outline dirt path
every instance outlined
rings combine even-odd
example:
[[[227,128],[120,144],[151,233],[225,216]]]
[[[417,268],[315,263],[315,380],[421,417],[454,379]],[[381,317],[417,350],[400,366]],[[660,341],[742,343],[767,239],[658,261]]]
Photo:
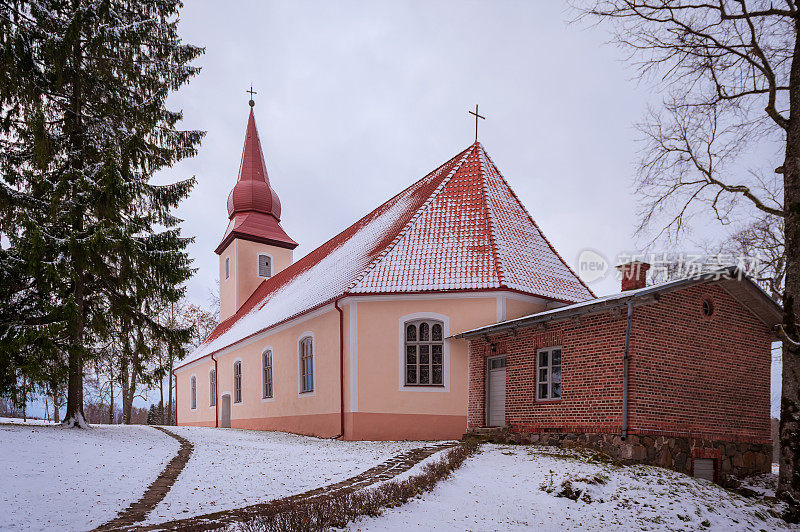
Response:
[[[235,509],[222,511],[153,525],[135,526],[135,521],[124,523],[118,521],[122,516],[97,530],[110,530],[104,527],[114,524],[116,528],[127,530],[147,531],[158,530],[183,530],[190,529],[194,531],[216,529],[224,526],[242,522],[254,516],[289,502],[326,497],[334,493],[351,492],[382,481],[390,479],[406,471],[426,458],[440,451],[458,445],[455,443],[441,443],[413,449],[389,459],[355,476],[334,484],[321,487],[296,495]]]
[[[96,528],[94,532],[116,530],[131,526],[145,519],[146,515],[160,503],[169,491],[188,461],[193,450],[193,444],[188,440],[162,427],[155,426],[151,428],[157,429],[180,442],[180,449],[139,500],[133,503],[119,513],[116,518]]]

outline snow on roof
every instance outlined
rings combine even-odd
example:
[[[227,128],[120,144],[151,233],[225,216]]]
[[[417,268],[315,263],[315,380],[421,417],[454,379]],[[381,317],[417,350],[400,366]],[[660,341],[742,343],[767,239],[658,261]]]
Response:
[[[463,162],[398,237],[386,254],[348,292],[353,293],[508,288],[555,300],[571,302],[590,298],[594,296],[553,249],[489,158],[482,146],[478,142],[472,146]]]
[[[560,256],[546,238],[533,219],[506,182],[486,152],[481,148],[480,153],[481,164],[485,181],[488,209],[492,222],[498,265],[504,286],[512,289],[566,302],[572,302],[595,298],[594,295]]]
[[[666,292],[693,284],[711,281],[742,281],[747,283],[764,301],[768,301],[774,308],[778,309],[778,304],[755,283],[737,267],[724,267],[719,269],[636,289],[628,290],[555,308],[458,333],[453,337],[460,338],[472,337],[501,329],[507,329],[549,320],[573,313],[598,307],[605,309],[609,307],[627,303],[627,301],[644,296]]]
[[[507,288],[558,301],[573,302],[595,297],[554,250],[509,187],[480,144],[475,143],[308,255],[261,284],[236,314],[219,325],[202,345],[184,361],[185,365],[290,319],[329,303],[346,294],[495,289]]]

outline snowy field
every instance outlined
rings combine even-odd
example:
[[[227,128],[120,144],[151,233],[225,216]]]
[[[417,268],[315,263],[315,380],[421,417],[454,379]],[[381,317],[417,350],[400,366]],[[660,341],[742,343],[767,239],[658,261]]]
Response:
[[[176,433],[192,441],[195,446],[188,464],[167,496],[148,517],[147,523],[155,523],[228,509],[237,508],[299,493],[351,477],[397,454],[428,444],[424,442],[350,442],[312,438],[283,433],[195,427],[169,427]]]
[[[87,430],[63,429],[59,426],[43,426],[35,421],[26,425],[19,420],[11,424],[0,424],[0,476],[2,480],[0,530],[89,530],[115,517],[117,513],[139,498],[177,452],[180,445],[176,440],[150,427],[142,426],[96,425]],[[349,478],[397,454],[427,444],[420,442],[340,442],[280,433],[194,427],[169,427],[176,433],[192,441],[194,448],[190,460],[167,496],[148,517],[149,524],[263,502],[301,492]]]
[[[155,480],[166,464],[177,452],[179,445],[176,440],[150,427],[140,426],[100,425],[87,430],[64,429],[59,426],[42,426],[40,421],[29,424],[0,424],[0,477],[2,484],[0,491],[0,530],[89,530],[115,517],[118,511],[139,499],[151,482]]]
[[[0,417],[0,424],[8,424],[31,425],[40,425],[44,426],[55,425],[56,423],[49,421],[38,419],[30,419],[14,418]]]
[[[618,467],[592,459],[589,455],[538,447],[486,445],[447,480],[438,485],[433,491],[400,507],[386,510],[378,518],[365,518],[350,524],[351,531],[405,530],[418,527],[430,530],[506,530],[532,529],[550,531],[577,530],[787,530],[787,524],[769,515],[767,505],[733,494],[711,483],[660,468],[645,466]]]
[[[765,503],[735,495],[713,484],[656,467],[642,466],[620,467],[592,458],[596,455],[539,447],[486,445],[433,491],[398,508],[386,509],[381,517],[362,519],[350,525],[350,530],[403,530],[413,527],[436,530],[571,529],[594,530],[787,530],[786,524],[770,515]],[[89,530],[115,517],[118,511],[139,498],[177,451],[179,442],[148,426],[97,426],[85,431],[55,426],[0,424],[0,474],[2,478],[0,530]],[[192,427],[170,427],[195,445],[191,458],[170,492],[148,517],[149,524],[245,506],[295,494],[351,477],[401,452],[424,445],[419,442],[339,442],[280,433]],[[421,463],[397,480],[421,471]],[[425,461],[438,459],[440,452]]]

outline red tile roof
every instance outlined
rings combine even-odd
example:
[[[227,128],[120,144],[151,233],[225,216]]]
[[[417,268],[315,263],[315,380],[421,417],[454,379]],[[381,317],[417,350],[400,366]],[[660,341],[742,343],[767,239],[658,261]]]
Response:
[[[480,143],[475,143],[300,260],[261,284],[235,315],[220,324],[201,347],[187,359],[187,363],[217,351],[266,329],[329,303],[347,294],[360,294],[510,289],[549,299],[572,303],[595,297],[554,250],[503,178]]]

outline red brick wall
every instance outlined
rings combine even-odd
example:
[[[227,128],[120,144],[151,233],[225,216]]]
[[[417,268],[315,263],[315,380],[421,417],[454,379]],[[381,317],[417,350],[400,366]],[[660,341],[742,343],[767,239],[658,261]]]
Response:
[[[632,429],[641,433],[657,432],[689,433],[722,439],[742,439],[770,442],[770,385],[771,339],[766,326],[718,285],[700,285],[664,295],[658,305],[635,308],[630,366],[631,381],[630,422]],[[714,313],[709,319],[702,313],[702,302],[705,297],[713,303]]]
[[[634,307],[630,353],[629,424],[631,433],[685,435],[715,439],[769,441],[770,361],[771,357],[769,332],[762,322],[716,285],[703,285],[663,295],[658,303]],[[484,426],[484,389],[485,356],[507,353],[506,386],[506,424],[515,432],[620,432],[622,422],[622,360],[626,322],[626,309],[548,323],[545,330],[529,327],[491,339],[495,346],[495,354],[483,338],[471,340],[468,424],[470,428]],[[549,402],[535,401],[536,349],[562,345],[562,400]],[[703,297],[712,297],[715,311],[711,319],[703,317],[701,306]]]

